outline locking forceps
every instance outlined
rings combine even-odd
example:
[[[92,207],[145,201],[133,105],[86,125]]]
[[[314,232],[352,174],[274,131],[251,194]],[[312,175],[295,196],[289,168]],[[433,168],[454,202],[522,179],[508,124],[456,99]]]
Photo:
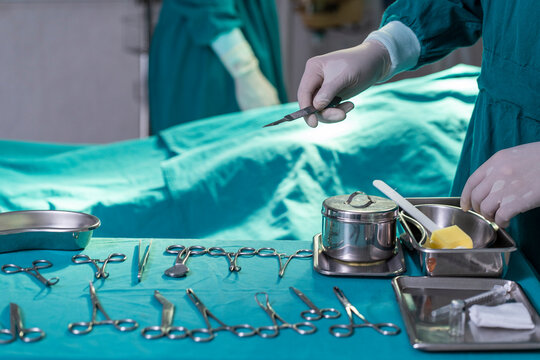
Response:
[[[301,249],[296,251],[292,254],[288,255],[285,253],[278,253],[276,249],[269,247],[264,247],[257,250],[257,255],[263,257],[277,257],[279,264],[279,271],[278,273],[279,277],[283,277],[286,269],[288,265],[293,258],[309,258],[313,257],[313,251],[309,249]],[[282,259],[283,257],[288,258],[283,265]]]
[[[14,303],[10,303],[10,329],[0,329],[0,344],[5,344],[10,343],[14,341],[18,338],[27,343],[39,341],[45,337],[45,333],[39,328],[35,327],[29,328],[25,328],[23,324],[21,313],[20,309],[18,305]],[[7,338],[3,335],[7,335],[10,337]]]
[[[237,272],[241,270],[241,267],[237,263],[239,256],[251,256],[256,255],[256,249],[251,247],[243,247],[239,249],[235,252],[228,252],[224,249],[220,247],[212,247],[207,250],[209,255],[214,256],[226,256],[229,262],[229,272]]]
[[[40,274],[38,270],[52,267],[53,265],[50,261],[46,260],[36,260],[32,262],[33,266],[28,268],[24,268],[14,264],[6,264],[1,267],[2,271],[7,274],[13,274],[21,272],[24,272],[33,276],[46,286],[51,286],[55,284],[59,281],[59,277],[55,277],[50,279],[46,279]]]
[[[354,328],[368,327],[372,328],[382,335],[396,335],[400,333],[401,329],[394,323],[371,323],[355,308],[345,296],[342,290],[338,287],[334,287],[333,290],[338,299],[344,307],[347,313],[349,320],[349,324],[343,324],[333,325],[328,329],[332,335],[336,337],[348,337],[354,334]],[[353,314],[360,318],[363,323],[359,324],[354,324]]]
[[[92,282],[90,282],[90,294],[92,306],[92,317],[90,321],[80,322],[76,322],[68,324],[68,330],[75,335],[80,335],[89,333],[93,328],[94,326],[101,325],[113,325],[118,330],[123,332],[135,330],[138,326],[138,323],[132,319],[127,319],[113,320],[108,315],[100,302]],[[97,321],[97,311],[100,311],[105,318],[105,320]]]
[[[306,295],[299,290],[293,287],[288,288],[293,291],[310,309],[302,311],[300,315],[306,320],[311,321],[318,320],[322,318],[333,319],[337,318],[341,315],[339,311],[334,308],[325,308],[321,309],[315,306]]]
[[[111,253],[107,258],[103,260],[90,258],[88,255],[82,254],[73,255],[72,260],[75,264],[80,264],[89,263],[93,264],[96,269],[95,275],[96,279],[102,278],[105,279],[109,277],[109,273],[105,271],[106,265],[110,262],[124,262],[127,258],[125,254],[119,253]],[[99,263],[104,263],[100,268]]]
[[[201,314],[207,328],[194,329],[187,331],[189,337],[196,342],[207,342],[213,340],[215,337],[215,333],[221,331],[228,331],[239,337],[249,337],[254,335],[258,332],[255,328],[248,324],[242,324],[230,326],[226,324],[211,313],[208,309],[197,296],[191,288],[187,288],[186,293]],[[212,319],[220,325],[219,327],[213,328],[209,320]]]
[[[317,330],[316,326],[309,322],[301,322],[293,324],[287,322],[280,316],[275,311],[270,304],[268,294],[265,292],[259,292],[255,294],[255,299],[258,305],[265,311],[272,321],[272,325],[268,326],[264,326],[256,328],[256,333],[263,338],[272,338],[278,336],[281,329],[291,328],[292,329],[301,335],[308,335],[313,333]],[[264,305],[260,302],[259,298],[261,295],[265,297]],[[281,324],[277,324],[279,320]]]
[[[141,333],[144,338],[151,340],[163,337],[167,337],[170,339],[182,339],[190,335],[186,327],[180,326],[172,326],[175,309],[174,305],[170,302],[157,290],[154,290],[154,297],[162,304],[161,325],[145,327]]]

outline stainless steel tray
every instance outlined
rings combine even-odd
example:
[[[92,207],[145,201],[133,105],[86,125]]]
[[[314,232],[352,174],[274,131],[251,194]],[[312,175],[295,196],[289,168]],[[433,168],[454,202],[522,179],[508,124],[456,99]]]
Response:
[[[483,278],[427,277],[418,277],[400,276],[393,279],[392,283],[402,316],[405,323],[410,343],[414,348],[427,351],[463,351],[540,349],[540,318],[519,285],[508,280]],[[444,319],[436,321],[432,320],[430,315],[432,310],[448,304],[454,299],[463,299],[492,289],[495,284],[502,285],[506,283],[514,283],[514,289],[511,293],[511,299],[522,302],[529,312],[536,327],[531,330],[519,330],[484,328],[477,327],[467,321],[464,337],[451,337],[448,332],[448,320]]]
[[[393,256],[386,260],[379,261],[368,263],[351,263],[332,258],[324,253],[321,249],[321,234],[319,233],[313,237],[313,268],[318,272],[324,275],[335,276],[358,277],[387,277],[399,275],[406,271],[405,261],[402,247],[398,240],[395,251]]]
[[[472,277],[502,277],[506,273],[511,253],[517,250],[516,244],[506,231],[498,228],[496,240],[488,248],[468,249],[428,249],[419,245],[421,238],[421,233],[418,227],[421,226],[416,222],[407,222],[412,233],[411,237],[407,232],[403,233],[400,238],[406,247],[417,254],[416,258],[424,274],[430,276],[449,276]],[[459,198],[455,197],[443,197],[441,198],[407,198],[413,204],[441,204],[459,206]]]
[[[78,212],[47,210],[34,210],[30,211],[19,211],[0,213],[0,253],[23,250],[40,249],[67,250],[76,250],[84,248],[90,241],[93,231],[100,226],[100,221],[96,216]]]

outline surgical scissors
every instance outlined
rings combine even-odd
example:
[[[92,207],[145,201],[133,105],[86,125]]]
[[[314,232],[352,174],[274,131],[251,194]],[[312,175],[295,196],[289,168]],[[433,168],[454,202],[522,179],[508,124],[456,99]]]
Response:
[[[167,336],[170,339],[182,339],[190,335],[186,327],[180,326],[172,326],[175,309],[174,305],[170,302],[156,289],[154,292],[154,297],[162,304],[161,325],[159,326],[150,326],[143,329],[141,333],[144,338],[152,340]]]
[[[23,268],[17,265],[13,264],[6,264],[1,267],[2,271],[7,274],[13,274],[15,273],[24,272],[33,276],[46,286],[51,286],[55,284],[59,281],[59,277],[55,277],[48,280],[41,275],[38,270],[52,267],[54,265],[50,261],[46,260],[36,260],[32,262],[33,266],[28,268]]]
[[[76,335],[88,334],[93,328],[93,326],[102,325],[113,325],[118,331],[130,331],[134,330],[138,327],[138,323],[132,319],[127,319],[113,320],[108,315],[100,302],[92,282],[90,282],[90,294],[92,305],[92,317],[90,321],[82,322],[76,322],[68,324],[68,328],[70,332]],[[105,318],[105,320],[97,321],[97,315],[98,309]]]
[[[332,335],[336,337],[350,337],[354,332],[354,328],[367,327],[372,328],[383,335],[396,335],[400,333],[401,329],[396,324],[390,323],[371,323],[355,308],[345,296],[342,290],[338,287],[334,287],[333,290],[338,299],[344,307],[347,313],[349,320],[349,324],[343,324],[333,325],[328,329]],[[359,317],[364,322],[360,324],[354,324],[353,314]],[[390,328],[393,330],[386,330],[383,328]]]
[[[306,335],[314,333],[317,329],[316,326],[309,322],[301,322],[293,324],[287,322],[280,316],[276,312],[271,306],[269,300],[269,295],[265,292],[257,292],[255,295],[255,299],[258,305],[265,311],[272,321],[273,325],[268,326],[264,326],[256,328],[256,333],[260,336],[264,338],[272,338],[278,336],[280,329],[292,328],[292,329],[301,335]],[[263,305],[259,300],[259,295],[264,295],[265,299],[265,304]],[[278,325],[278,321],[282,323]]]
[[[311,321],[318,320],[322,318],[333,319],[337,318],[341,315],[339,311],[334,308],[326,308],[320,309],[313,304],[307,296],[297,289],[293,287],[288,288],[293,291],[310,309],[302,311],[300,315],[306,320]]]
[[[170,277],[174,277],[176,278],[183,277],[189,272],[189,268],[185,264],[191,255],[202,255],[206,253],[205,247],[198,245],[190,246],[189,248],[182,245],[169,245],[166,250],[167,253],[176,254],[175,264],[171,267],[165,270],[164,274]]]
[[[82,254],[77,254],[72,257],[72,261],[76,264],[80,264],[89,263],[93,264],[96,269],[95,275],[96,279],[102,278],[105,279],[109,277],[109,273],[105,271],[106,265],[110,262],[124,262],[127,258],[125,254],[119,253],[111,253],[107,258],[103,260],[90,258],[88,255]],[[99,263],[104,263],[100,269]]]
[[[228,252],[224,249],[220,247],[212,247],[207,250],[209,255],[214,256],[226,256],[229,262],[229,271],[232,272],[236,271],[237,272],[241,270],[241,266],[238,266],[237,261],[239,256],[245,256],[256,255],[257,251],[255,248],[249,247],[243,247],[239,249],[235,252]]]
[[[191,288],[187,288],[186,293],[201,314],[205,323],[206,327],[187,331],[189,337],[196,342],[207,342],[213,340],[215,337],[215,333],[221,331],[228,331],[239,337],[249,337],[258,333],[257,329],[248,324],[242,324],[230,326],[226,324],[213,315],[197,296]],[[221,327],[212,328],[210,321],[211,318],[218,323]],[[201,336],[197,336],[197,334],[204,334]]]
[[[18,305],[14,303],[10,303],[10,329],[0,329],[0,337],[4,338],[6,337],[2,335],[10,335],[10,337],[6,339],[0,339],[0,344],[5,344],[10,343],[14,341],[19,338],[24,342],[35,342],[40,340],[45,337],[45,333],[39,328],[35,327],[29,328],[25,328],[22,321],[21,311]]]
[[[278,258],[279,264],[279,274],[278,272],[279,277],[283,277],[286,269],[288,265],[292,258],[309,258],[313,256],[313,251],[309,249],[301,249],[288,256],[286,253],[278,253],[276,249],[269,247],[264,247],[257,250],[257,255],[263,257],[270,257],[274,256]],[[287,261],[283,265],[282,261],[282,257],[286,257]]]

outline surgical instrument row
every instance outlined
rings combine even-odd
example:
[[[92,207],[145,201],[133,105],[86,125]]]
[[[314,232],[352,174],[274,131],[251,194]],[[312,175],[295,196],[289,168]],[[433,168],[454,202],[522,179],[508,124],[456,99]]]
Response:
[[[46,260],[36,260],[32,262],[33,267],[24,268],[14,264],[6,264],[1,267],[2,271],[7,274],[13,274],[17,273],[24,272],[33,276],[46,286],[51,286],[55,284],[59,281],[59,277],[55,277],[50,279],[46,279],[40,274],[38,270],[52,267],[53,265],[50,261]]]
[[[237,264],[238,256],[245,256],[277,257],[279,265],[278,277],[283,277],[286,269],[290,261],[294,258],[311,258],[314,252],[310,249],[300,249],[289,255],[285,253],[279,253],[276,249],[269,247],[265,247],[258,249],[250,247],[243,247],[234,252],[229,252],[220,247],[213,247],[206,249],[205,247],[198,245],[187,247],[183,245],[170,245],[166,250],[167,253],[176,254],[175,262],[173,266],[164,271],[166,276],[173,277],[183,277],[190,271],[186,264],[188,258],[192,255],[202,255],[207,254],[211,256],[226,256],[229,262],[229,272],[238,272],[242,268]],[[283,263],[284,258],[288,259]]]

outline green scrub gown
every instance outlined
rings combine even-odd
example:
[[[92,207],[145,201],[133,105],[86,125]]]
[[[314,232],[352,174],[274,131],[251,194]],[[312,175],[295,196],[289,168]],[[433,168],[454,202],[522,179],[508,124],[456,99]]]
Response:
[[[198,119],[240,110],[235,95],[233,79],[209,45],[220,34],[239,27],[251,46],[258,60],[261,71],[277,90],[280,102],[287,102],[282,73],[277,15],[274,1],[262,0],[165,0],[152,38],[149,61],[149,99],[151,130],[153,134],[174,125]]]
[[[463,146],[451,193],[455,196],[459,196],[469,176],[497,151],[526,143],[540,141],[540,41],[538,23],[540,8],[538,0],[425,0],[403,1],[399,0],[388,8],[383,17],[382,25],[392,21],[401,21],[415,32],[421,44],[421,52],[417,67],[438,60],[457,47],[471,45],[483,36],[483,55],[481,73],[478,79],[479,93]],[[539,234],[540,212],[538,208],[519,215],[513,219],[508,230],[519,245],[521,250],[540,273],[540,238]],[[540,166],[537,161],[532,166]]]

